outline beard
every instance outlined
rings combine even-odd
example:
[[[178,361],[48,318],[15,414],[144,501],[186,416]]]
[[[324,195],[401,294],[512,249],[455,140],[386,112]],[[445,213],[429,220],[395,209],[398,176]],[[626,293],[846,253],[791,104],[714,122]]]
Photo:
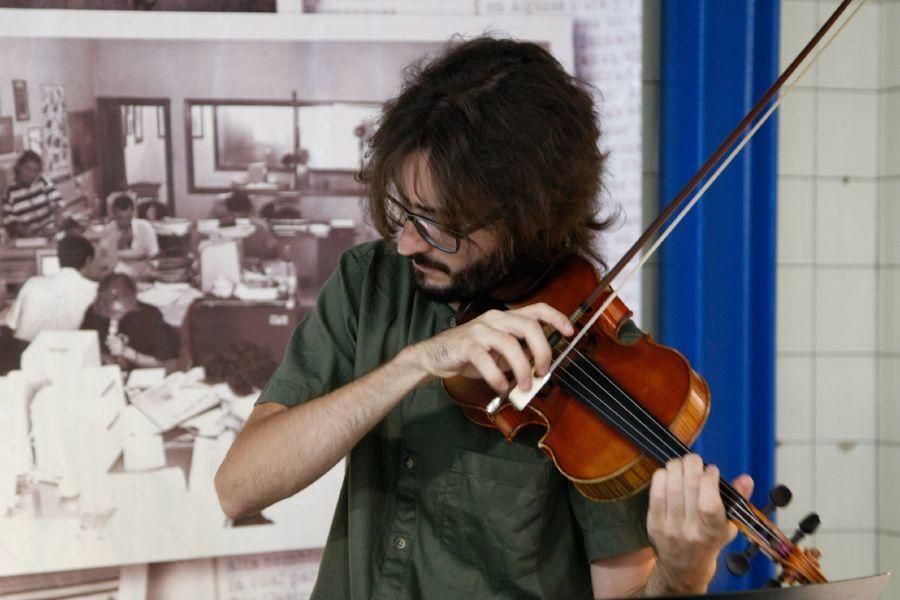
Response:
[[[449,283],[443,286],[437,286],[428,284],[424,273],[413,268],[411,272],[416,288],[435,301],[448,303],[455,302],[466,302],[489,290],[502,280],[506,271],[506,265],[500,260],[499,253],[495,252],[485,256],[455,274],[446,265],[421,254],[414,254],[409,258],[412,262],[421,266],[430,267],[444,273],[450,277]]]

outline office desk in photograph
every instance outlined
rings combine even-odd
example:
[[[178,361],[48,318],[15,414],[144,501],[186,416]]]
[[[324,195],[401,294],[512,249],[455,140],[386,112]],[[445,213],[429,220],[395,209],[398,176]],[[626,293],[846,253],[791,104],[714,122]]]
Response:
[[[326,226],[326,235],[317,235],[307,232],[297,232],[290,234],[280,234],[277,239],[284,249],[284,257],[294,263],[301,289],[312,288],[318,290],[337,267],[341,253],[350,248],[354,245],[356,235],[355,226],[346,227],[336,227]]]
[[[249,342],[268,350],[274,362],[280,362],[294,328],[302,316],[297,303],[284,300],[268,302],[246,301],[234,299],[220,299],[202,298],[193,302],[186,317],[186,326],[192,363],[198,365],[227,346],[237,342]]]

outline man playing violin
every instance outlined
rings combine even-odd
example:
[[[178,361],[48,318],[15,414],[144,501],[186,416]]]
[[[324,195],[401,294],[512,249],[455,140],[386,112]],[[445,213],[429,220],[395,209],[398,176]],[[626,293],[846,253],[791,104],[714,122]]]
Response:
[[[446,53],[411,71],[400,95],[387,103],[360,176],[368,187],[367,210],[372,223],[385,239],[350,249],[322,290],[315,311],[297,327],[285,357],[215,477],[222,509],[232,518],[250,514],[303,489],[347,456],[346,473],[313,598],[601,598],[704,592],[713,575],[719,550],[735,535],[719,496],[718,471],[693,454],[656,471],[649,490],[618,502],[598,503],[584,498],[535,445],[542,432],[526,429],[509,443],[496,431],[472,425],[444,391],[439,379],[461,374],[484,379],[499,394],[530,387],[532,373],[546,374],[552,361],[544,325],[573,336],[574,328],[565,315],[544,303],[508,310],[491,310],[458,325],[457,309],[487,296],[501,302],[521,296],[559,257],[576,252],[597,259],[593,235],[609,225],[597,220],[603,161],[591,95],[551,55],[533,43],[481,38],[452,44]],[[621,333],[625,344],[641,335],[631,323]],[[734,485],[748,495],[753,483],[744,475]]]

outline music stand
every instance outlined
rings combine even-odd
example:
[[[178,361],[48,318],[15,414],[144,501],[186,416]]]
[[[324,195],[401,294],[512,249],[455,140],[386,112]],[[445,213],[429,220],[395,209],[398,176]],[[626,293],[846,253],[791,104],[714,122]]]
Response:
[[[875,600],[886,585],[891,573],[883,573],[878,575],[819,584],[777,588],[768,588],[737,592],[717,593],[700,596],[668,596],[665,598],[694,599],[753,600]]]

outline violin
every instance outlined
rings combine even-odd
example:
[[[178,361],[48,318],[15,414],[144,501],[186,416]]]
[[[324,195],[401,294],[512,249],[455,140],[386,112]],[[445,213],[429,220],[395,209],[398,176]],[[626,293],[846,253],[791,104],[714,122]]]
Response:
[[[637,271],[778,106],[792,85],[785,84],[853,1],[844,0],[804,48],[691,179],[617,263],[601,277],[586,259],[568,255],[541,276],[530,292],[512,302],[503,302],[509,309],[542,301],[567,314],[578,332],[572,340],[565,340],[557,333],[546,331],[555,358],[548,374],[534,381],[530,393],[515,389],[501,398],[483,380],[457,376],[443,380],[444,388],[473,423],[496,429],[511,441],[524,426],[541,426],[547,431],[537,444],[585,497],[602,502],[627,498],[648,486],[655,469],[673,459],[687,455],[705,423],[711,407],[707,383],[678,351],[659,345],[646,333],[633,343],[620,343],[619,334],[632,315],[610,284],[655,235],[666,228],[622,283]],[[776,507],[786,505],[791,494],[783,485],[771,490],[769,505],[761,511],[721,478],[718,485],[727,516],[750,542],[745,552],[730,555],[726,563],[731,572],[742,576],[749,568],[749,558],[759,550],[783,568],[774,585],[823,583],[827,581],[819,565],[819,550],[801,548],[796,543],[819,527],[819,517],[812,512],[790,538],[766,516]],[[481,313],[474,303],[456,321],[465,322]]]
[[[609,289],[587,308],[581,300],[589,295],[601,279],[588,260],[574,255],[565,258],[539,282],[538,291],[509,307],[545,302],[569,316],[576,328],[588,326],[580,344],[571,351],[546,383],[520,408],[514,398],[500,398],[485,381],[460,375],[442,380],[445,389],[474,424],[497,429],[510,441],[526,426],[543,426],[547,431],[537,444],[584,496],[603,503],[625,498],[645,489],[657,467],[691,452],[689,447],[700,433],[710,411],[710,394],[706,382],[677,350],[657,344],[646,332],[633,344],[619,342],[620,331],[633,314],[617,296],[590,327],[585,320],[609,297]],[[819,566],[817,549],[802,549],[769,520],[764,511],[755,507],[721,477],[718,485],[727,515],[753,545],[783,567],[782,579],[789,583],[819,583],[827,581]],[[729,569],[746,571],[752,552],[729,556]],[[567,347],[568,341],[551,334],[555,354]],[[472,319],[481,311],[468,309],[459,316],[460,323]],[[818,524],[818,518],[810,516],[811,530]]]

